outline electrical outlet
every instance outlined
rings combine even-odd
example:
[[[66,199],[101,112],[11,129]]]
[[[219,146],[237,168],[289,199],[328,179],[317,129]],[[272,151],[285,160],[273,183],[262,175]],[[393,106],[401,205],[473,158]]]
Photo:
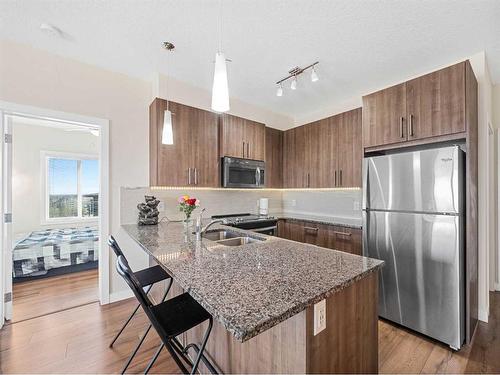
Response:
[[[322,331],[326,328],[326,300],[324,299],[314,305],[314,330],[313,334],[316,335]]]
[[[157,209],[158,207],[158,211],[165,211],[165,203],[163,201],[159,201],[161,202],[159,203]]]
[[[295,207],[297,202],[296,201],[294,198],[292,201],[291,199],[291,206],[294,207]]]
[[[359,211],[360,209],[360,202],[358,201],[354,201],[353,206],[353,210],[355,211]]]

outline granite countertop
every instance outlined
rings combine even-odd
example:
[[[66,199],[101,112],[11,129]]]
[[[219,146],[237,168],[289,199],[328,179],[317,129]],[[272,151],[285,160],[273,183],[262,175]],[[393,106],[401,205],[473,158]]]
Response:
[[[330,216],[325,216],[306,214],[284,212],[270,214],[280,219],[286,219],[299,220],[316,223],[322,224],[333,225],[350,228],[362,229],[362,224],[361,219],[351,218],[346,218]]]
[[[377,270],[383,263],[382,261],[300,243],[228,227],[221,228],[266,240],[235,247],[224,246],[206,239],[198,242],[192,232],[184,230],[183,224],[170,222],[154,226],[122,225],[123,229],[149,254],[173,276],[174,280],[198,302],[239,341],[245,341],[302,311],[313,304],[348,286],[368,274]]]

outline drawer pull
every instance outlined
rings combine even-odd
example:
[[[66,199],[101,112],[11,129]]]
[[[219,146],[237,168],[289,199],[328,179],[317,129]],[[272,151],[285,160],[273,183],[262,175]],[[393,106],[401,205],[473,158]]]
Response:
[[[305,225],[304,230],[308,230],[317,231],[320,229],[318,228],[312,227],[308,227],[306,226]]]
[[[334,234],[339,235],[347,236],[351,236],[352,234],[347,232],[333,231]]]

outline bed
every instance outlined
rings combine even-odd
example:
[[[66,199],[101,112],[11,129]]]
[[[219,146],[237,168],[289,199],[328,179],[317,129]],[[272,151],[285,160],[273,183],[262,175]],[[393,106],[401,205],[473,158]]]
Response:
[[[90,269],[98,268],[99,240],[98,227],[74,227],[70,228],[47,229],[32,232],[15,242],[13,250],[13,281],[17,282],[58,275]]]

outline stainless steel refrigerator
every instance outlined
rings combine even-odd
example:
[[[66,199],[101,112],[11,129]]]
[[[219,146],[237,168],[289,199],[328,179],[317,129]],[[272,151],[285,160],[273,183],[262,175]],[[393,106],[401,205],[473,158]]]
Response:
[[[464,191],[465,187],[464,152],[457,146],[364,158],[363,170],[363,255],[386,261],[380,275],[379,298],[379,315],[385,318],[443,342],[457,350],[462,346],[465,336],[464,269],[464,223],[465,217]]]

